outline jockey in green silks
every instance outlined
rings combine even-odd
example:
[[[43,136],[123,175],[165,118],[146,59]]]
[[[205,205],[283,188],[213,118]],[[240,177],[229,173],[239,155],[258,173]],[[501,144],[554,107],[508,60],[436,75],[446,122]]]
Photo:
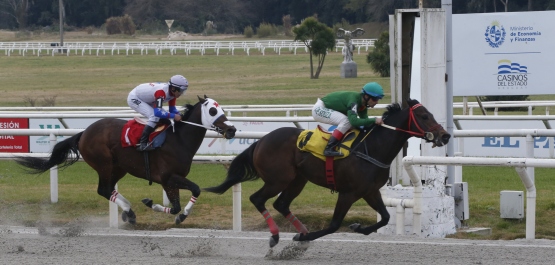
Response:
[[[347,91],[341,91],[333,92],[320,99],[318,99],[312,110],[312,115],[315,121],[338,126],[333,132],[324,151],[324,156],[343,156],[343,154],[334,149],[340,142],[344,134],[350,129],[354,127],[358,128],[372,125],[373,124],[381,125],[383,123],[381,117],[369,118],[367,112],[368,108],[373,108],[384,95],[382,87],[377,82],[371,82],[364,85],[361,92]]]

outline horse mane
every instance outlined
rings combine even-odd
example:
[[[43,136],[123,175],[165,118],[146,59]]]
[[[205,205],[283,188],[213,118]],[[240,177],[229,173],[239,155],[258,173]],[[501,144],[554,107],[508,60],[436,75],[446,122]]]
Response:
[[[184,110],[182,114],[182,120],[188,120],[190,115],[192,114],[192,111],[196,105],[186,104],[182,107],[184,107]]]
[[[386,109],[387,110],[383,113],[382,118],[384,119],[390,115],[398,112],[402,110],[401,105],[398,103],[392,103],[392,104],[387,106]],[[415,99],[409,99],[411,98],[407,99],[407,104],[408,102],[409,107],[411,107],[417,104],[419,104],[419,101]]]

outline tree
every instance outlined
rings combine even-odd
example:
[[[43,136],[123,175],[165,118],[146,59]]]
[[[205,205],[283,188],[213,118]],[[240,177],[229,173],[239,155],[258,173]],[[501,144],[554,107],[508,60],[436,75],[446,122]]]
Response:
[[[334,34],[332,29],[324,24],[319,22],[315,17],[309,17],[304,20],[300,26],[293,28],[293,32],[295,35],[295,41],[301,41],[308,47],[310,58],[310,74],[311,79],[317,79],[323,66],[328,49],[333,49],[336,43]],[[318,57],[318,66],[315,74],[314,72],[313,61],[313,55]]]
[[[18,25],[19,29],[26,29],[27,27],[28,12],[30,5],[29,0],[2,0],[0,3],[2,5],[6,8],[2,12],[14,18]]]
[[[367,63],[369,63],[372,69],[376,72],[382,77],[386,77],[390,76],[390,60],[389,37],[389,31],[383,31],[380,36],[379,39],[374,42],[374,50],[369,52],[367,56]]]

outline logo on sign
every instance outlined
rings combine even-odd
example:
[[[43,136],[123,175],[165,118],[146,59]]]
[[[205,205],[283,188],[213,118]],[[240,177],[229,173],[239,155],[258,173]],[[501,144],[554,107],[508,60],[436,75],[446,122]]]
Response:
[[[49,136],[40,136],[35,142],[36,144],[43,145],[48,145],[50,144],[50,140]],[[61,126],[57,124],[51,125],[53,124],[39,124],[40,129],[61,129]],[[63,136],[57,136],[57,138],[58,140],[63,139]]]
[[[506,32],[503,26],[497,21],[493,21],[491,25],[486,28],[485,37],[486,42],[493,48],[499,48],[501,44],[502,45],[504,41],[506,36]]]
[[[497,78],[498,88],[507,89],[524,88],[527,86],[528,76],[528,67],[520,63],[505,59],[503,59],[498,61]]]

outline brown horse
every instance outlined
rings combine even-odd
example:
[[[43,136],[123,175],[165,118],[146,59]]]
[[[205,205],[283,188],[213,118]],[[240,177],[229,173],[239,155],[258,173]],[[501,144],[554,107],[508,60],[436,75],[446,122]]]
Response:
[[[178,215],[175,220],[177,224],[185,220],[200,193],[200,187],[186,178],[190,170],[193,158],[200,146],[208,129],[214,130],[224,135],[228,140],[234,137],[236,129],[227,119],[223,111],[216,101],[205,96],[194,106],[188,105],[187,111],[183,116],[183,122],[174,123],[174,128],[169,128],[166,133],[166,140],[161,147],[151,152],[145,153],[138,152],[134,147],[122,147],[121,139],[122,129],[127,121],[119,119],[108,118],[99,120],[87,127],[84,131],[56,144],[53,148],[50,158],[46,159],[29,157],[20,157],[16,158],[16,162],[32,170],[27,171],[34,174],[42,173],[57,165],[63,168],[72,165],[82,156],[85,162],[98,173],[99,181],[97,190],[98,194],[115,203],[122,208],[122,219],[132,224],[136,223],[136,214],[132,211],[130,202],[115,190],[116,183],[128,173],[136,177],[145,179],[161,184],[173,208],[164,207],[158,204],[153,204],[151,199],[143,199],[144,203],[155,211],[169,213],[175,215],[181,211],[179,189],[186,189],[192,191],[192,198],[184,209],[182,214]],[[148,153],[148,161],[144,158]]]
[[[309,233],[303,224],[290,211],[291,202],[299,195],[308,181],[323,187],[328,187],[325,169],[325,162],[309,153],[300,151],[295,144],[301,130],[294,128],[279,128],[266,135],[236,157],[231,164],[224,182],[218,186],[207,188],[203,190],[221,194],[237,183],[260,178],[264,181],[263,187],[250,196],[250,200],[265,219],[271,232],[270,247],[275,246],[279,240],[279,229],[265,206],[267,200],[279,194],[273,205],[274,208],[291,222],[298,232],[293,240],[300,241],[311,241],[337,231],[352,204],[362,198],[381,215],[381,220],[375,224],[365,227],[358,224],[349,225],[353,231],[367,235],[376,231],[388,223],[390,217],[384,204],[379,189],[387,183],[389,176],[389,166],[410,137],[415,136],[422,138],[436,146],[442,146],[449,142],[450,136],[436,121],[430,112],[416,100],[408,100],[409,108],[401,109],[399,104],[389,105],[383,116],[384,123],[397,130],[392,131],[386,127],[378,126],[369,131],[369,135],[361,133],[353,145],[350,156],[335,161],[335,190],[339,193],[332,220],[328,227],[322,230]]]

